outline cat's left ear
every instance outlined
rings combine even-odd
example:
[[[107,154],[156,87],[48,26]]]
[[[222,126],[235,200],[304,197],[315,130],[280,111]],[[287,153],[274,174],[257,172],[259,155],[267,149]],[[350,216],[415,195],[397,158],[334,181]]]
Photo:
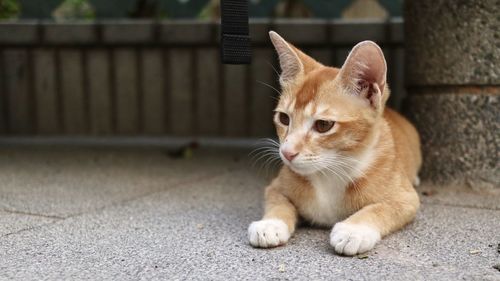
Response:
[[[342,84],[344,88],[348,93],[360,96],[365,98],[369,101],[370,105],[376,109],[382,108],[388,97],[383,96],[386,82],[387,65],[382,50],[377,44],[372,41],[364,41],[359,43],[353,48],[341,69],[339,76]]]

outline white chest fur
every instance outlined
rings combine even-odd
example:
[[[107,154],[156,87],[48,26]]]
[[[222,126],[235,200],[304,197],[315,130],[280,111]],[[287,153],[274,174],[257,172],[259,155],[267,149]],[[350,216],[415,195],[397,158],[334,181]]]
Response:
[[[350,169],[343,168],[335,173],[326,172],[324,173],[317,173],[308,177],[311,184],[314,189],[315,195],[312,200],[305,203],[299,210],[302,216],[311,222],[320,225],[331,226],[350,215],[346,209],[344,201],[346,190],[351,181],[355,181],[359,177],[363,176],[365,171],[373,164],[376,154],[373,145],[377,139],[376,137],[369,147],[355,159],[353,158],[351,162],[346,166]]]
[[[320,225],[331,226],[337,222],[344,219],[347,216],[344,204],[344,198],[345,192],[348,182],[334,175],[326,175],[320,174],[309,177],[310,182],[314,189],[315,196],[303,205],[300,209],[301,215],[310,222]]]

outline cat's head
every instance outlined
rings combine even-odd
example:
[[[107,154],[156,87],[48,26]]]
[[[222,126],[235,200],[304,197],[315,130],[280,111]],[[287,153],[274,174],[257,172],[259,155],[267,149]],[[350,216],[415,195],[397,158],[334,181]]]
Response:
[[[270,38],[278,54],[281,70],[280,81],[282,92],[276,108],[274,120],[280,143],[280,155],[284,163],[297,173],[307,175],[344,163],[343,159],[356,158],[376,135],[376,125],[381,118],[389,93],[386,81],[386,62],[380,47],[372,41],[364,41],[355,46],[340,69],[322,65],[286,41],[276,33],[271,31]]]

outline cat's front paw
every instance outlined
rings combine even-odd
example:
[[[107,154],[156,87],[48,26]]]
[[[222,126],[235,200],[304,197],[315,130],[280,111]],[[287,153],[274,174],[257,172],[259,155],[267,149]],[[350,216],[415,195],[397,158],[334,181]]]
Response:
[[[265,220],[256,221],[251,223],[248,229],[248,233],[249,239],[250,244],[255,247],[259,247],[263,248],[274,247],[285,244],[290,238],[290,233],[288,227],[285,222],[279,219],[263,219]]]
[[[366,252],[372,249],[381,238],[380,232],[376,229],[368,225],[362,224],[353,224],[342,222],[335,224],[330,235],[330,243],[337,253],[350,256]]]

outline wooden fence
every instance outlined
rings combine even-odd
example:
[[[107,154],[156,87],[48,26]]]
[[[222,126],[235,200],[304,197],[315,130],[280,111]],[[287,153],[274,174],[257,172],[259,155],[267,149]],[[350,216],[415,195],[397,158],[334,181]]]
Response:
[[[356,22],[313,20],[255,21],[250,24],[254,56],[252,65],[246,66],[222,65],[219,60],[218,27],[216,22],[190,21],[118,21],[70,23],[22,22],[0,23],[0,135],[7,136],[136,136],[140,135],[244,137],[268,136],[273,134],[272,112],[277,94],[272,88],[277,88],[276,58],[268,40],[267,30],[275,30],[323,63],[338,66],[342,64],[350,48],[360,40],[371,39],[381,44],[387,57],[389,68],[389,82],[393,90],[391,104],[397,107],[404,95],[403,34],[401,19],[388,22]]]

